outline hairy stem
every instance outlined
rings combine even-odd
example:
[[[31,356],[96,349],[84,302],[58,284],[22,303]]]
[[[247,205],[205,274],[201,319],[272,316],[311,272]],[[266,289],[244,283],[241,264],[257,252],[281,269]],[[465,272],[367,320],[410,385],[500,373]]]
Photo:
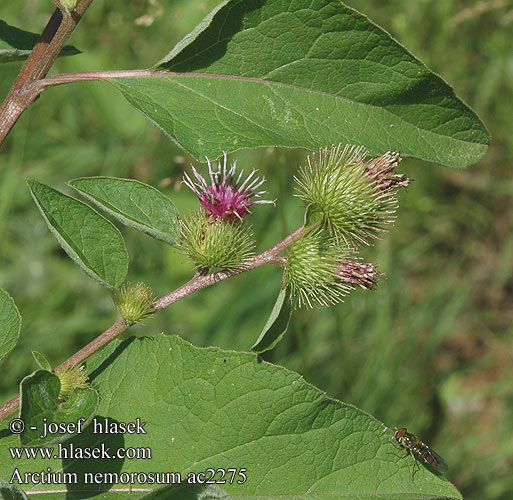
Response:
[[[273,264],[284,265],[278,254],[299,238],[306,231],[303,225],[287,237],[272,247],[258,255],[247,259],[238,268],[211,274],[198,274],[192,279],[174,291],[164,296],[155,302],[154,307],[157,311],[164,308],[180,299],[201,289],[233,276],[267,264]]]
[[[301,226],[285,238],[267,250],[246,260],[236,269],[210,274],[197,273],[192,279],[177,289],[157,300],[154,305],[154,310],[160,310],[199,290],[236,275],[268,264],[283,265],[287,262],[277,255],[302,236],[306,231],[305,227]],[[70,367],[77,366],[116,337],[131,325],[120,317],[114,324],[83,348],[53,370],[58,373]],[[6,418],[19,408],[19,397],[18,395],[0,407],[0,420]]]
[[[23,66],[7,96],[0,107],[0,145],[23,112],[40,94],[24,91],[31,84],[45,77],[86,10],[93,0],[80,0],[75,9],[71,12],[57,8],[52,15],[34,48]]]

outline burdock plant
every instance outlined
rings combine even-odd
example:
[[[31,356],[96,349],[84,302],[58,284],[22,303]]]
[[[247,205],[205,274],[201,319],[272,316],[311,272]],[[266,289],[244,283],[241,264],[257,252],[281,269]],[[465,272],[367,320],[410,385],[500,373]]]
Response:
[[[1,267],[2,284],[31,299],[19,309],[36,303],[55,342],[70,347],[70,324],[85,343],[54,369],[37,354],[39,369],[21,380],[19,395],[0,406],[0,421],[18,410],[20,415],[0,427],[0,497],[14,498],[48,494],[53,498],[108,498],[116,494],[133,498],[376,498],[462,498],[449,483],[422,470],[411,476],[399,449],[393,458],[394,433],[371,416],[329,397],[293,373],[246,353],[193,346],[174,333],[185,333],[191,309],[178,307],[158,325],[140,328],[138,337],[118,342],[120,333],[188,296],[242,273],[270,264],[283,276],[275,305],[251,349],[258,354],[273,348],[286,333],[293,307],[329,306],[341,302],[353,289],[374,290],[382,274],[359,251],[383,235],[395,218],[398,188],[408,185],[408,179],[396,170],[400,155],[387,149],[399,148],[409,156],[461,168],[484,156],[490,136],[474,112],[455,96],[454,90],[368,18],[338,0],[223,0],[188,34],[157,61],[143,61],[143,68],[128,69],[110,50],[120,70],[94,68],[94,52],[66,66],[78,71],[61,75],[52,67],[58,56],[80,53],[74,46],[65,46],[93,0],[50,0],[56,7],[40,37],[7,23],[11,14],[34,27],[42,16],[32,15],[33,5],[50,2],[13,2],[0,24],[0,63],[27,58],[0,106],[0,144],[4,141],[21,115],[36,101],[30,124],[6,142],[8,161],[2,162],[2,220],[21,211],[9,209],[18,172],[44,172],[30,158],[46,157],[59,146],[82,157],[59,153],[59,169],[93,168],[99,176],[75,179],[67,183],[84,201],[30,178],[27,182],[32,198],[61,247],[80,268],[115,297],[114,323],[91,339],[90,327],[102,319],[75,322],[52,314],[53,305],[70,303],[43,292],[33,300],[40,281],[34,268],[53,278],[54,265],[33,265],[31,253],[21,252]],[[168,196],[139,180],[105,176],[133,163],[123,154],[113,166],[107,153],[105,165],[91,159],[69,133],[82,126],[88,145],[100,134],[115,134],[118,126],[86,127],[90,120],[74,120],[80,99],[55,98],[64,84],[94,81],[108,85],[194,158],[209,157],[208,169],[197,165],[183,179],[199,201],[189,215],[180,213]],[[264,179],[253,170],[240,171],[223,153],[252,147],[320,148],[297,173],[297,194],[305,204],[302,225],[259,254],[251,225],[254,210],[272,210],[264,190]],[[184,254],[195,266],[189,280],[170,290],[166,279],[154,280],[160,296],[155,298],[147,284],[125,285],[129,270],[129,252],[118,223],[170,246],[161,253],[139,251],[135,263],[181,278],[174,265]],[[20,313],[10,294],[0,289],[0,361],[13,349],[21,330]],[[165,14],[165,2],[106,2],[105,19],[121,16],[128,27],[131,5],[149,4],[135,24],[170,26],[174,16]],[[104,437],[88,431],[77,437],[67,425],[92,421],[94,414],[118,428],[129,427],[135,418],[147,431]],[[140,134],[119,143],[143,147],[134,157],[157,159],[146,172],[160,172],[155,147]],[[62,464],[31,459],[24,451],[49,451],[57,442],[67,449]],[[236,311],[226,302],[219,307],[203,339],[214,343],[223,322],[214,320]],[[38,439],[45,420],[67,431],[50,442]],[[89,32],[83,52],[106,40],[116,47],[115,30],[109,29],[109,37]],[[268,288],[252,289],[244,300],[258,318],[258,302]],[[232,346],[249,347],[248,333],[240,323]],[[344,137],[372,148],[372,157],[360,146],[335,145]],[[83,461],[82,450],[95,451],[102,444],[101,458]],[[384,365],[371,372],[398,384]],[[25,364],[19,350],[4,372]],[[198,318],[213,308],[192,300]],[[31,223],[22,225],[12,235],[27,239]],[[43,322],[29,320],[23,330],[25,335]],[[138,29],[136,48],[146,47]],[[19,260],[20,276],[8,267]],[[93,303],[80,309],[95,314]],[[104,443],[115,460],[104,457]],[[356,358],[343,371],[362,362]],[[165,262],[151,261],[165,253]],[[303,348],[305,367],[310,353]]]
[[[328,306],[342,301],[352,288],[350,283],[342,279],[338,273],[339,265],[347,259],[349,250],[337,244],[334,239],[326,236],[322,230],[314,230],[293,243],[288,250],[287,259],[283,277],[284,286],[290,286],[292,294],[297,300],[297,307],[305,305],[309,307],[316,305]]]

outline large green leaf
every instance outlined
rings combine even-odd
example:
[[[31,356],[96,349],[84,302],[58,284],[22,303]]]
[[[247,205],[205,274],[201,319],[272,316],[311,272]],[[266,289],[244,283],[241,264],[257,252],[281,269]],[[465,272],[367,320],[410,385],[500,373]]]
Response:
[[[72,180],[67,183],[77,190],[89,200],[124,224],[146,233],[155,238],[176,246],[179,238],[179,230],[178,213],[173,203],[162,193],[151,186],[135,180],[109,177],[91,177]]]
[[[143,497],[142,500],[232,500],[232,497],[218,487],[213,485],[204,485],[180,484],[157,489],[153,492]]]
[[[6,22],[0,20],[0,63],[18,60],[26,58],[38,40],[40,35],[22,30],[13,26],[8,25]],[[78,54],[81,52],[74,47],[68,45],[63,48],[59,55],[61,56]]]
[[[7,354],[13,349],[17,342],[20,333],[21,325],[21,317],[14,301],[4,289],[0,289],[0,363]]]
[[[105,446],[114,454],[121,448],[150,448],[151,459],[128,460],[119,458],[102,460],[12,459],[8,450],[17,440],[2,431],[8,423],[0,425],[0,478],[9,481],[15,467],[21,473],[47,468],[76,474],[77,484],[22,486],[48,492],[43,498],[54,500],[91,497],[104,499],[139,498],[162,485],[144,483],[150,472],[179,473],[184,480],[190,472],[203,472],[210,468],[237,468],[234,484],[216,484],[230,496],[246,500],[297,499],[406,499],[462,498],[446,479],[435,475],[394,444],[393,432],[371,416],[350,405],[331,399],[291,371],[263,362],[254,354],[224,351],[218,348],[196,348],[178,337],[160,335],[149,338],[133,338],[123,342],[115,340],[97,355],[88,365],[93,386],[100,392],[100,405],[94,421],[84,432],[64,444],[80,448]],[[154,498],[201,498],[201,488],[183,482],[156,493]],[[97,424],[114,426],[138,419],[141,425],[139,434],[102,434]],[[108,481],[91,484],[83,484],[86,473],[110,473]],[[139,473],[131,484],[112,483],[118,473]],[[210,490],[206,498],[215,498],[215,490]],[[66,489],[81,491],[74,495]],[[242,468],[247,479],[242,481]]]
[[[118,230],[107,220],[89,206],[46,185],[33,180],[27,181],[33,198],[49,228],[69,256],[90,276],[104,286],[111,288],[118,288],[123,282],[127,273],[128,263],[128,257],[122,236]]]
[[[392,149],[404,154],[451,166],[463,166],[475,161],[485,153],[489,140],[488,132],[472,110],[456,97],[452,88],[439,77],[430,71],[387,33],[359,13],[336,0],[231,0],[223,3],[161,61],[156,69],[169,72],[128,78],[113,78],[109,81],[124,94],[127,100],[183,147],[197,157],[218,157],[222,152],[257,146],[274,145],[315,149],[319,147],[342,142],[365,145],[373,155]]]

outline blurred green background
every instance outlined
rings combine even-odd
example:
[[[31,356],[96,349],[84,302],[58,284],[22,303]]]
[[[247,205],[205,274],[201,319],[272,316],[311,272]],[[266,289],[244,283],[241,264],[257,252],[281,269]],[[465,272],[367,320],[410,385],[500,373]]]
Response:
[[[296,312],[285,340],[265,359],[302,373],[306,379],[330,395],[368,411],[389,426],[406,426],[435,448],[449,463],[449,477],[468,499],[513,499],[513,210],[513,1],[435,0],[356,0],[347,2],[379,24],[455,88],[457,94],[477,111],[494,136],[488,154],[477,164],[461,171],[405,158],[400,169],[416,181],[401,196],[396,226],[375,247],[364,250],[363,256],[387,275],[375,292],[355,291],[338,307]],[[104,83],[81,83],[50,89],[21,117],[0,153],[0,285],[14,297],[23,316],[22,334],[18,346],[2,365],[0,379],[1,402],[15,394],[19,380],[36,367],[29,350],[42,351],[54,365],[61,362],[111,324],[116,314],[108,293],[79,270],[59,247],[30,199],[24,178],[34,178],[68,192],[64,182],[75,177],[100,174],[135,178],[159,188],[174,200],[182,214],[196,206],[196,199],[179,183],[191,160]],[[146,68],[158,60],[216,4],[217,0],[113,0],[94,2],[71,39],[83,54],[58,60],[51,73],[97,70]],[[258,334],[274,302],[280,282],[279,270],[272,268],[253,271],[186,298],[134,330],[139,334],[167,333],[180,335],[199,346],[216,345],[231,349],[247,350]],[[240,167],[257,168],[268,178],[269,197],[278,199],[277,207],[259,206],[252,216],[261,251],[301,224],[300,202],[293,196],[292,178],[305,159],[305,152],[269,148],[236,153]],[[191,278],[193,268],[174,250],[139,233],[123,228],[130,257],[129,280],[146,282],[161,296]],[[54,8],[49,0],[26,0],[22,2],[1,2],[0,18],[25,29],[39,32]],[[0,95],[5,96],[21,65],[13,63],[0,67]]]

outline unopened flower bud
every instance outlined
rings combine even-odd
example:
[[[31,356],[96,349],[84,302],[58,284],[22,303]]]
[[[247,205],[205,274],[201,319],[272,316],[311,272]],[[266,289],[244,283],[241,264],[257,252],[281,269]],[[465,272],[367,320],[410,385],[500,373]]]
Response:
[[[247,224],[228,218],[212,218],[198,211],[181,221],[181,237],[179,250],[190,258],[198,269],[210,272],[215,272],[220,270],[237,268],[242,262],[253,254],[254,242],[252,230]]]
[[[307,306],[311,308],[317,305],[327,306],[341,302],[352,287],[341,279],[338,273],[340,262],[348,257],[346,253],[341,247],[336,245],[321,231],[317,231],[306,234],[289,247],[286,267],[284,271],[283,282],[284,286],[290,286],[292,295],[295,299],[297,307]]]
[[[84,388],[89,386],[88,382],[88,378],[85,372],[84,366],[76,366],[65,369],[63,372],[57,373],[57,375],[61,383],[61,387],[58,398],[61,402],[67,400],[71,394],[72,391],[77,388]]]
[[[132,324],[140,322],[149,317],[155,312],[153,308],[153,291],[143,283],[131,284],[123,284],[119,291],[115,293],[113,299],[118,309],[119,313],[128,323]]]

